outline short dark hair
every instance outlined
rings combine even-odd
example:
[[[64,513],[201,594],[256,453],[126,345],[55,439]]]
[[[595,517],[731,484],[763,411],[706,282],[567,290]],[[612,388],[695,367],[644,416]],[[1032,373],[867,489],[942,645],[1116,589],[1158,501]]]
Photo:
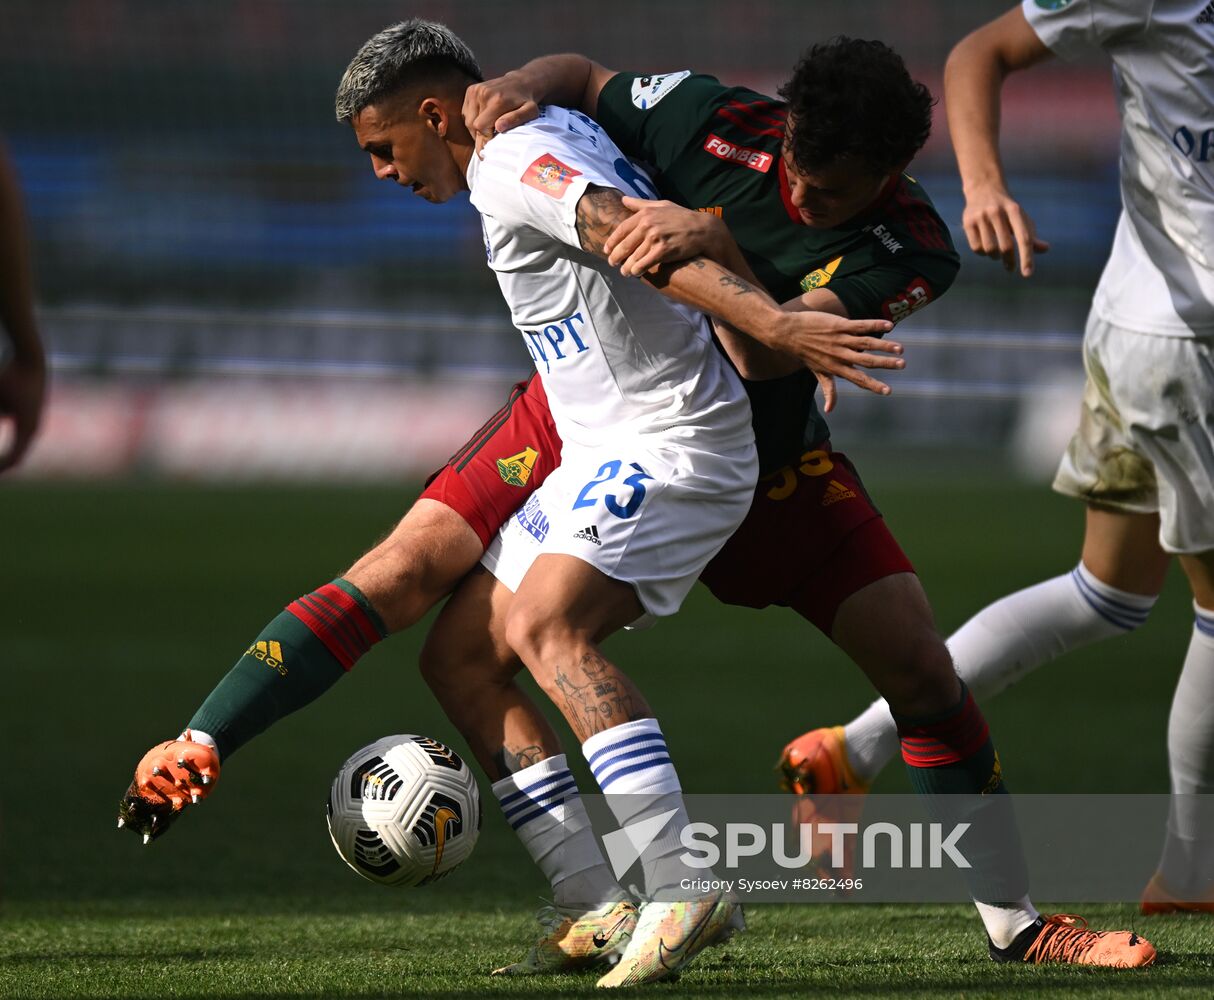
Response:
[[[479,64],[469,47],[444,24],[413,18],[385,28],[365,42],[347,68],[340,82],[335,100],[335,112],[339,122],[351,121],[364,109],[391,94],[419,83],[449,78],[475,82],[483,80]]]
[[[802,171],[813,172],[841,160],[857,161],[879,172],[903,167],[921,149],[930,134],[934,99],[927,87],[911,78],[901,57],[883,42],[839,36],[809,49],[797,64],[791,78],[778,92],[789,104],[789,135],[786,141],[794,162]]]

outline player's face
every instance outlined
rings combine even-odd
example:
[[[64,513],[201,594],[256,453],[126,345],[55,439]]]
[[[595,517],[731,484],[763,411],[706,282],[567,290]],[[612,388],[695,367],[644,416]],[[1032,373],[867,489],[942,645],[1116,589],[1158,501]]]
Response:
[[[831,228],[841,225],[868,207],[877,197],[891,175],[877,173],[848,162],[839,162],[812,172],[804,172],[795,164],[786,146],[783,156],[793,205],[797,208],[804,223],[815,228]]]
[[[370,154],[373,171],[379,179],[394,181],[433,203],[445,202],[467,186],[464,172],[459,168],[443,138],[446,122],[425,111],[429,100],[414,112],[398,103],[386,102],[366,107],[353,121],[355,136],[361,148]]]

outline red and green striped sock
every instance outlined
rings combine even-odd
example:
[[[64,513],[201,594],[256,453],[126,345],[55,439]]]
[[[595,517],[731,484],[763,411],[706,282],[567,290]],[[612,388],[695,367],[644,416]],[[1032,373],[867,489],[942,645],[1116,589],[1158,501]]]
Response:
[[[913,718],[894,715],[910,782],[915,791],[923,795],[932,816],[947,827],[968,822],[962,853],[973,866],[964,872],[975,901],[1009,905],[1028,895],[1028,877],[1014,809],[1003,780],[1002,769],[985,719],[963,681],[960,700],[952,709],[933,717]]]
[[[352,583],[340,578],[291,603],[264,628],[226,676],[220,681],[189,722],[189,728],[207,733],[215,740],[221,760],[280,719],[315,700],[345,674],[372,646],[387,635],[383,623],[365,596]]]

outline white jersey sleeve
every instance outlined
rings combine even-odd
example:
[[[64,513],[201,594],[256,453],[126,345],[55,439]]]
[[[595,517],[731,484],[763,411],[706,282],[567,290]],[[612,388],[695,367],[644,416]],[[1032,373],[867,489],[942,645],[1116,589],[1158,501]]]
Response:
[[[1123,216],[1095,301],[1096,312],[1109,322],[1133,330],[1173,336],[1208,335],[1214,328],[1214,114],[1214,4],[1201,0],[1024,0],[1022,11],[1041,41],[1056,54],[1070,58],[1097,49],[1112,61],[1114,86],[1122,123],[1120,170]]]
[[[596,122],[578,112],[560,108],[560,116],[547,110],[527,129],[526,142],[514,141],[510,135],[495,138],[487,147],[485,159],[478,167],[473,203],[480,212],[507,225],[525,225],[574,248],[582,249],[576,223],[577,205],[589,186],[615,188],[623,193],[652,198],[653,193],[647,182],[615,149]]]
[[[1022,8],[1026,19],[1040,39],[1053,53],[1065,59],[1073,59],[1140,35],[1146,30],[1148,19],[1144,14],[1145,0],[1022,0]]]
[[[551,106],[539,118],[490,140],[483,159],[472,156],[467,172],[472,204],[481,213],[487,259],[545,387],[551,413],[566,447],[595,447],[620,436],[696,434],[708,449],[753,440],[744,389],[714,346],[706,317],[666,299],[644,281],[624,276],[599,255],[583,249],[577,228],[577,204],[591,184],[645,197],[656,197],[649,179],[631,164],[596,122],[575,111]]]

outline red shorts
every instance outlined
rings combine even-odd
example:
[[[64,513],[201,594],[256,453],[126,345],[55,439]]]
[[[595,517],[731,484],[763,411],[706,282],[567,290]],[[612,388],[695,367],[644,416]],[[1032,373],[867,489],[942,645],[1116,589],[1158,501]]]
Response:
[[[560,463],[561,442],[549,411],[547,399],[541,380],[534,374],[530,379],[514,384],[505,405],[438,471],[428,479],[420,498],[436,500],[450,507],[468,523],[487,547],[503,524],[525,501]]]
[[[797,466],[788,466],[759,481],[750,512],[736,532],[702,573],[701,579],[723,603],[759,608],[774,604],[791,607],[829,636],[838,606],[853,593],[883,577],[914,570],[866,492],[854,468],[844,454],[831,451],[829,442],[804,454]],[[513,386],[506,404],[429,480],[421,496],[447,504],[473,528],[486,548],[506,519],[532,494],[560,462],[561,442],[549,412],[542,381],[534,376]]]
[[[790,607],[828,635],[841,602],[867,585],[892,574],[915,571],[869,497],[854,467],[843,453],[831,451],[829,441],[803,454],[800,461],[760,480],[747,518],[702,573],[700,578],[723,603],[759,608],[774,604]]]

